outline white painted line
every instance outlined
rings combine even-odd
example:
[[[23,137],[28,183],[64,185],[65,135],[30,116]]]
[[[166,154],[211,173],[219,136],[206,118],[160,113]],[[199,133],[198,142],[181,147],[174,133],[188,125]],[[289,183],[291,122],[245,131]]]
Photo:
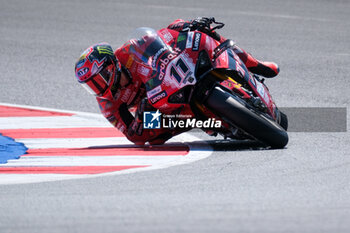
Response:
[[[98,118],[90,119],[86,116],[80,116],[75,115],[71,116],[63,116],[41,117],[0,117],[0,129],[29,129],[52,128],[70,128],[91,127],[111,127],[112,125],[104,118]]]
[[[111,146],[126,145],[130,145],[130,141],[124,137],[110,137],[106,138],[55,138],[41,139],[43,138],[35,139],[19,139],[15,141],[25,144],[27,148],[31,149],[35,149],[58,148],[85,148],[93,146]]]
[[[133,156],[46,156],[25,156],[18,160],[9,160],[7,164],[2,164],[1,167],[16,167],[14,166],[29,167],[52,166],[54,163],[54,166],[115,166],[138,165],[149,165],[151,166],[165,164],[174,162],[177,160],[181,159],[180,156],[137,156],[133,155]]]
[[[104,119],[104,118],[101,114],[85,112],[75,111],[58,109],[54,108],[48,108],[36,106],[22,105],[17,104],[1,103],[0,101],[0,105],[11,107],[16,107],[20,108],[37,110],[46,111],[52,111],[62,113],[74,114],[82,116],[88,116],[89,118]]]
[[[166,148],[169,143],[182,143],[189,146],[190,150],[188,154],[184,156],[180,155],[172,156],[141,156],[136,154],[129,156],[36,156],[24,156],[17,160],[12,160],[6,164],[1,164],[0,167],[23,166],[27,168],[30,166],[46,166],[50,167],[67,166],[102,166],[149,165],[149,167],[139,168],[135,168],[119,171],[96,174],[73,175],[59,174],[0,174],[0,184],[15,184],[43,182],[72,179],[76,179],[98,177],[114,175],[129,174],[136,172],[147,171],[167,168],[173,166],[190,163],[210,156],[212,152],[212,148],[208,145],[204,143],[197,143],[199,139],[187,133],[183,133],[169,140],[164,146]],[[76,112],[45,108],[8,104],[0,104],[8,106],[47,111],[53,111],[65,113],[73,113],[73,116],[47,117],[22,117],[4,118],[0,119],[0,129],[20,129],[43,128],[99,127],[111,127],[108,121],[100,114]],[[118,138],[75,138],[21,139],[17,140],[24,143],[28,147],[32,149],[47,148],[80,148],[104,146],[115,145],[126,145],[135,146],[124,137]]]

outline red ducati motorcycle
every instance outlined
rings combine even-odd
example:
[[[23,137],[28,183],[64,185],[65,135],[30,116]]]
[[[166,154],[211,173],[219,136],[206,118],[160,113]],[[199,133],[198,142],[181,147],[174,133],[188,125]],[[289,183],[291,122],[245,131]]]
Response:
[[[287,117],[276,106],[263,79],[250,73],[238,56],[233,51],[234,42],[230,40],[220,43],[205,33],[198,31],[180,32],[169,29],[162,29],[158,31],[148,28],[139,28],[134,32],[131,41],[131,51],[134,55],[134,59],[137,65],[134,67],[146,85],[148,101],[157,109],[164,114],[179,114],[190,116],[195,119],[204,121],[210,119],[220,120],[222,124],[220,128],[206,128],[205,130],[213,135],[220,134],[226,138],[241,139],[255,139],[273,148],[283,148],[288,142],[287,128],[288,124]]]

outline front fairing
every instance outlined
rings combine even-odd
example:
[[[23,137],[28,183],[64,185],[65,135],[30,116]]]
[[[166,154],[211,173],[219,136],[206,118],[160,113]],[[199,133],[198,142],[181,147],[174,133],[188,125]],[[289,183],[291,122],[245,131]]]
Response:
[[[164,79],[167,74],[168,66],[181,52],[178,48],[170,46],[164,38],[164,35],[160,36],[160,32],[157,32],[152,29],[146,28],[140,28],[136,34],[138,38],[134,38],[129,40],[129,51],[133,59],[134,66],[132,71],[139,73],[146,73],[146,70],[151,70],[145,75],[141,75],[142,81],[146,84],[146,88],[148,91],[158,86],[162,83]],[[147,30],[146,35],[142,35],[142,31]]]
[[[129,41],[130,45],[130,52],[133,58],[132,72],[136,72],[146,86],[147,96],[151,104],[156,108],[179,107],[181,106],[172,105],[167,102],[168,97],[174,93],[187,85],[195,85],[196,81],[199,77],[196,73],[196,66],[198,66],[198,60],[199,54],[203,51],[207,52],[210,62],[211,70],[222,70],[233,71],[237,74],[249,85],[251,89],[265,104],[268,108],[271,115],[274,115],[275,106],[271,96],[266,86],[252,76],[244,64],[232,48],[228,48],[219,56],[214,59],[215,49],[221,44],[209,36],[203,33],[197,31],[193,32],[178,32],[173,30],[163,29],[156,31],[152,29],[144,28],[140,28]],[[186,80],[195,80],[190,83]]]
[[[210,57],[212,61],[212,70],[224,70],[224,73],[226,73],[233,78],[237,76],[244,80],[245,84],[246,82],[257,97],[258,96],[261,100],[266,106],[271,116],[274,117],[274,114],[276,107],[267,87],[257,78],[253,75],[249,71],[243,62],[239,57],[234,51],[234,45],[233,41],[228,40],[220,44],[212,39],[207,42],[206,51]]]
[[[163,110],[167,108],[178,108],[182,106],[180,104],[170,103],[167,100],[170,96],[187,85],[194,85],[196,81],[194,75],[195,64],[192,59],[186,51],[186,48],[180,49],[179,47],[178,32],[173,34],[166,29],[163,29],[158,32],[154,31],[145,35],[129,40],[129,50],[133,59],[131,67],[131,72],[136,72],[146,86],[148,100],[154,107]]]

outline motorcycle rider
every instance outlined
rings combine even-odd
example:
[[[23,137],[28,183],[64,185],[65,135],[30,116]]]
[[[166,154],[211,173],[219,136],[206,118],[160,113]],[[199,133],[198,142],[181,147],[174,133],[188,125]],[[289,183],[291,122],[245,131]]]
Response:
[[[100,43],[92,46],[85,50],[75,64],[75,74],[78,81],[91,93],[95,95],[101,111],[103,115],[109,122],[126,136],[131,141],[138,145],[143,145],[147,142],[151,144],[162,144],[172,137],[189,129],[180,130],[178,129],[143,129],[143,118],[142,116],[144,111],[155,111],[155,109],[147,102],[145,84],[141,81],[139,69],[132,69],[133,58],[129,43],[126,43],[114,52],[109,44],[105,43]],[[190,21],[186,21],[179,19],[170,24],[167,28],[172,30],[181,31],[191,31],[198,30],[203,32],[221,42],[225,41],[225,38],[216,33],[214,29],[210,27],[210,23],[215,22],[215,18],[208,18],[202,17]],[[266,77],[274,77],[279,73],[279,69],[276,63],[259,61],[239,47],[235,45],[234,50],[250,71],[256,74],[262,75]],[[134,115],[130,112],[130,108],[138,106]]]

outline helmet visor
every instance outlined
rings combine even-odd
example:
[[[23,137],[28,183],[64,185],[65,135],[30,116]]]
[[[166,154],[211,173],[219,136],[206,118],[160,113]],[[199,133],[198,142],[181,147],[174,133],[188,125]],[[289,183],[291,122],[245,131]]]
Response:
[[[114,64],[112,64],[106,67],[97,74],[95,75],[84,83],[82,83],[83,87],[86,89],[92,94],[96,96],[100,96],[104,95],[107,90],[108,90],[115,75],[115,68]]]

